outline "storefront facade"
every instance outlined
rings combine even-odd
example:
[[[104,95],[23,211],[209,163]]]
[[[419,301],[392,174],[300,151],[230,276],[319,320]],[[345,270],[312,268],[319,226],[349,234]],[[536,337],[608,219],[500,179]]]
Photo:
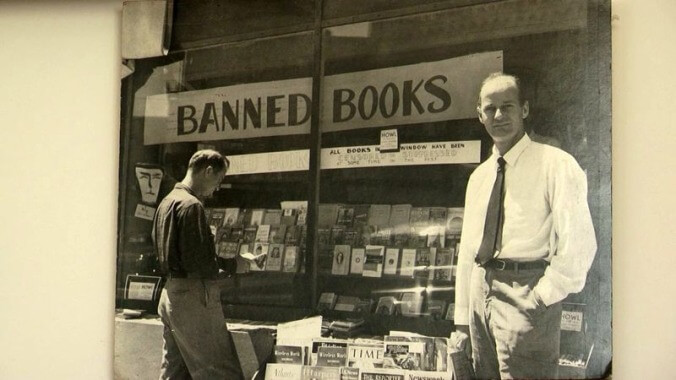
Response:
[[[150,237],[154,207],[185,174],[188,159],[197,149],[209,147],[228,155],[233,166],[220,189],[205,203],[211,214],[223,267],[234,274],[223,278],[223,301],[225,317],[282,322],[318,313],[330,318],[364,317],[371,334],[385,334],[391,330],[405,330],[446,337],[454,329],[451,309],[454,295],[453,271],[417,272],[423,261],[447,256],[451,266],[459,237],[467,180],[474,169],[490,155],[492,143],[476,116],[476,101],[482,79],[495,70],[519,75],[532,108],[526,125],[532,138],[559,147],[574,156],[587,175],[591,210],[599,248],[584,291],[567,299],[574,341],[586,353],[594,346],[586,371],[588,378],[603,375],[610,360],[610,58],[609,5],[602,1],[515,0],[501,1],[462,0],[418,1],[297,0],[280,2],[255,1],[173,2],[173,30],[168,56],[135,60],[135,72],[122,81],[122,90],[117,307],[129,305],[129,275],[159,276]],[[265,240],[270,268],[238,274],[234,257],[245,244],[253,251],[258,242],[253,225],[283,226],[283,238]],[[398,302],[409,296],[417,308],[379,313],[390,297]],[[384,247],[381,253],[369,258],[368,246]],[[368,266],[354,269],[356,257],[365,259]],[[279,262],[272,263],[274,247],[280,251]],[[316,309],[334,294],[330,307]]]

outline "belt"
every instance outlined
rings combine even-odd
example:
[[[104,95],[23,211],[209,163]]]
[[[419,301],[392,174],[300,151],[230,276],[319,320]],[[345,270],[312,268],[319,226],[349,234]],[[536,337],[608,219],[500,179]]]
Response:
[[[481,266],[487,268],[499,270],[506,270],[513,271],[526,270],[541,269],[546,268],[550,263],[544,260],[540,260],[524,262],[510,260],[496,259],[492,259]]]

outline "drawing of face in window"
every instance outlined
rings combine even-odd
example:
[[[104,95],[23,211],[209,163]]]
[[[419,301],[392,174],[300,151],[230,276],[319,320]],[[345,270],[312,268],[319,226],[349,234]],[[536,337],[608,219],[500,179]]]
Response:
[[[137,165],[135,169],[137,179],[140,187],[143,203],[152,205],[156,203],[158,199],[160,184],[163,177],[163,171],[161,168],[153,167],[148,167]]]

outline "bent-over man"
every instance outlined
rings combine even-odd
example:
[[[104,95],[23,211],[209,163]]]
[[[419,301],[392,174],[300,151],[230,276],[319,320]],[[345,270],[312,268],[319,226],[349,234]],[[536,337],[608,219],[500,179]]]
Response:
[[[152,237],[162,269],[168,279],[161,295],[158,311],[164,325],[162,358],[160,379],[242,379],[242,374],[233,344],[225,322],[220,299],[220,289],[215,280],[219,271],[213,238],[201,199],[211,196],[223,179],[230,164],[227,159],[214,150],[202,150],[195,153],[190,160],[185,178],[161,201],[154,218]]]

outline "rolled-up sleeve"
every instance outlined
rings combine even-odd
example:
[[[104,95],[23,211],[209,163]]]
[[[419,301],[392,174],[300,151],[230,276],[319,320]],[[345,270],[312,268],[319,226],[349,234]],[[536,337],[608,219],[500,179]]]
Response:
[[[553,226],[550,241],[550,247],[555,253],[552,257],[551,262],[544,275],[534,289],[536,293],[547,306],[562,300],[569,294],[581,291],[585,285],[587,274],[592,263],[597,249],[595,234],[587,199],[587,180],[584,172],[571,156],[564,159],[558,160],[548,176],[548,191],[550,199]]]

